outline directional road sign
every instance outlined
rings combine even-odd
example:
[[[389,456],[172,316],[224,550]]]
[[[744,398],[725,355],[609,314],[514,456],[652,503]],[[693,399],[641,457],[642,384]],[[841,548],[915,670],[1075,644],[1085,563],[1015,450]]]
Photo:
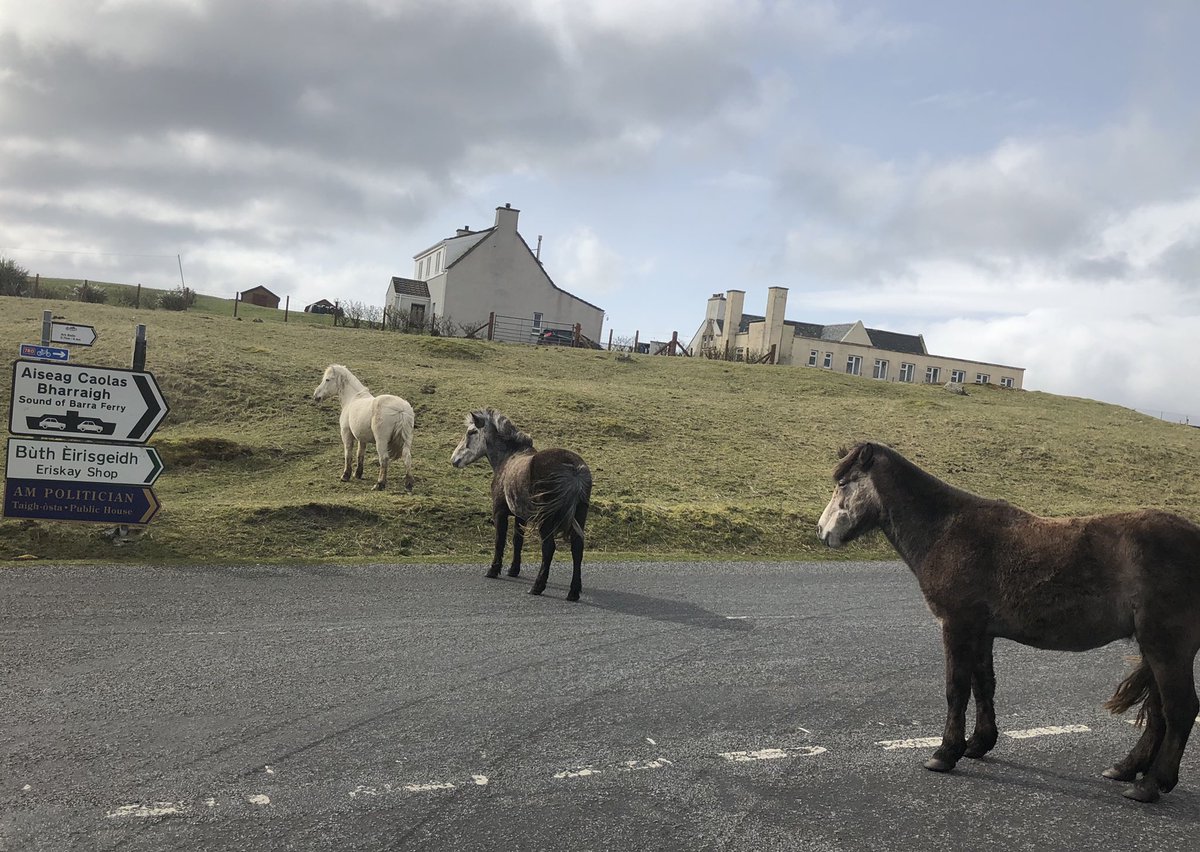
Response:
[[[54,343],[87,346],[91,346],[96,341],[97,335],[94,327],[86,325],[80,325],[61,322],[51,322],[50,341]]]
[[[168,412],[168,407],[152,375],[146,372],[79,365],[53,364],[24,360],[14,362],[9,429],[14,434],[134,443],[145,443]]]
[[[44,346],[37,344],[20,344],[19,354],[23,358],[35,358],[45,360],[50,360],[60,362],[67,362],[69,359],[70,351],[64,348]]]
[[[12,438],[8,440],[6,476],[17,479],[86,482],[95,485],[110,483],[126,485],[152,485],[164,468],[160,456],[153,447]]]
[[[35,480],[11,478],[6,479],[3,511],[4,517],[60,521],[92,522],[113,525],[146,525],[159,509],[158,500],[151,488],[144,486]]]

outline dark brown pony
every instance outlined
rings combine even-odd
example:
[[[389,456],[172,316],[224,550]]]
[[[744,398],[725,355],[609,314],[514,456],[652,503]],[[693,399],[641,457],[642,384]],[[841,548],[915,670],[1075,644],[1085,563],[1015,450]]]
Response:
[[[519,576],[525,529],[536,529],[541,542],[543,564],[529,593],[541,596],[547,584],[550,565],[556,549],[555,540],[560,535],[569,539],[573,562],[573,574],[566,600],[577,601],[581,593],[581,565],[584,547],[584,533],[592,485],[591,471],[579,455],[566,449],[536,450],[530,437],[499,412],[489,408],[472,412],[466,419],[467,431],[452,455],[451,463],[460,469],[485,456],[493,468],[492,494],[495,535],[494,557],[486,577],[498,577],[502,563],[509,518],[515,517],[513,537],[513,559],[508,575]]]
[[[980,497],[940,481],[883,444],[861,443],[845,454],[834,472],[835,491],[818,524],[819,536],[834,548],[878,527],[915,574],[928,606],[942,625],[948,710],[942,743],[925,765],[930,771],[950,771],[961,757],[980,758],[995,746],[993,642],[998,636],[1043,649],[1082,651],[1133,636],[1141,647],[1141,662],[1104,706],[1118,714],[1139,703],[1147,727],[1128,756],[1102,774],[1109,779],[1135,782],[1123,795],[1148,803],[1176,786],[1181,758],[1199,709],[1192,664],[1200,646],[1200,526],[1164,511],[1148,510],[1078,518],[1040,518],[1006,502]],[[972,692],[976,703],[976,726],[970,739],[965,739],[965,711]]]

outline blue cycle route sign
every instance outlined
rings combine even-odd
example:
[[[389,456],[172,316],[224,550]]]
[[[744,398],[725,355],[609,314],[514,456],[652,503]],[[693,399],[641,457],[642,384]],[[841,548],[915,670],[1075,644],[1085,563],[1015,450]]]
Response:
[[[5,483],[4,516],[10,518],[101,523],[109,525],[146,525],[157,512],[160,505],[152,489],[146,486],[18,479],[8,478]]]
[[[60,362],[65,362],[69,361],[70,350],[64,348],[33,344],[21,344],[19,350],[20,358],[32,358]]]

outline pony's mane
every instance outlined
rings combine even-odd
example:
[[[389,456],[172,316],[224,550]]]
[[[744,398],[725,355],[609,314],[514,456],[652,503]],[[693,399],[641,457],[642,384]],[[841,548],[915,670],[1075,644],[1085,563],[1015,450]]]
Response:
[[[833,479],[837,480],[842,478],[851,468],[854,464],[863,448],[869,442],[860,442],[848,449],[844,447],[840,448],[838,452],[838,456],[840,460],[833,473]]]
[[[518,449],[533,448],[533,438],[519,429],[503,414],[491,408],[474,411],[467,418],[468,426],[478,419],[486,420],[490,424],[497,438],[501,441],[511,445]]]
[[[356,385],[364,389],[367,389],[364,383],[346,366],[339,364],[330,364],[325,371],[325,376],[335,375],[348,386],[352,387]]]

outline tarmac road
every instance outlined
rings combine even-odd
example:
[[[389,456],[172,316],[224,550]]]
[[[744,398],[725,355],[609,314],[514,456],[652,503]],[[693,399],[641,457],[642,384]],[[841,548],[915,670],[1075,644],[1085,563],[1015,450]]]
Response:
[[[1131,645],[1117,644],[1082,655],[1046,652],[997,643],[997,713],[1003,736],[992,756],[941,775],[920,768],[945,719],[939,632],[909,572],[898,563],[585,563],[583,601],[564,601],[567,570],[559,564],[544,598],[526,595],[531,578],[484,580],[484,566],[12,567],[0,571],[0,850],[439,850],[1200,849],[1200,745],[1186,753],[1179,787],[1154,806],[1131,803],[1099,772],[1131,748],[1138,731],[1100,708],[1127,670]]]

